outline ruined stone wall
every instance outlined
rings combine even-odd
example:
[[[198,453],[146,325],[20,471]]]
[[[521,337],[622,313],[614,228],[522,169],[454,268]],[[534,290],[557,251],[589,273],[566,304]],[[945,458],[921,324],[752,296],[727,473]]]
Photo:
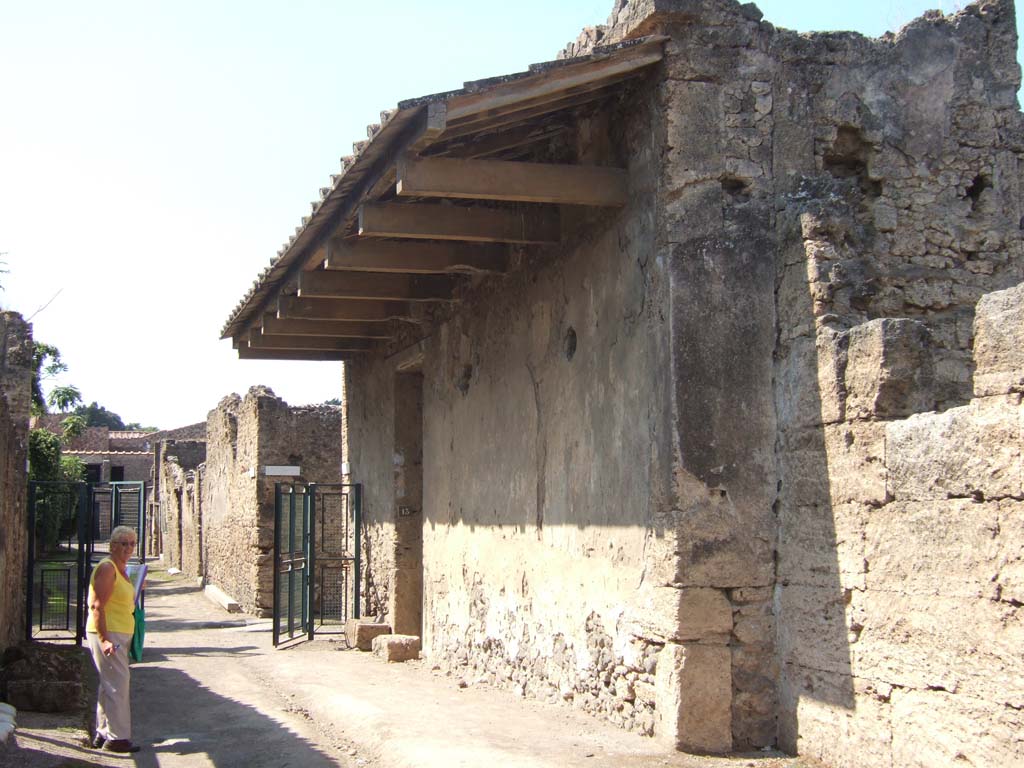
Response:
[[[273,539],[275,483],[288,478],[264,476],[263,468],[268,465],[299,465],[302,470],[301,482],[340,483],[341,471],[340,444],[340,408],[329,406],[290,407],[266,387],[252,387],[244,399],[234,395],[225,398],[209,416],[207,424],[207,460],[196,491],[202,507],[197,524],[201,524],[205,577],[236,599],[245,611],[266,616],[273,606]]]
[[[224,398],[208,415],[206,476],[202,491],[202,512],[207,557],[204,564],[206,581],[218,586],[234,598],[248,612],[259,613],[262,607],[256,603],[256,593],[259,580],[260,536],[258,529],[259,501],[256,476],[249,473],[257,468],[257,449],[253,414],[248,419],[243,412],[243,400],[236,394]],[[254,411],[256,396],[251,389],[245,404],[250,411]]]
[[[200,577],[205,573],[204,564],[204,554],[205,544],[203,534],[202,503],[202,494],[205,469],[205,464],[201,464],[196,469],[185,472],[182,503],[181,570],[188,576]]]
[[[30,326],[16,312],[0,312],[0,650],[23,640],[25,629],[25,576],[27,549],[26,476],[27,442],[31,388],[33,343]]]
[[[505,278],[491,278],[466,295],[454,317],[434,328],[419,346],[387,358],[347,365],[352,476],[363,483],[371,577],[386,612],[394,602],[395,578],[409,567],[395,508],[408,493],[410,454],[394,447],[408,441],[401,407],[395,403],[397,370],[419,355],[422,359],[422,553],[424,650],[431,660],[470,682],[487,681],[533,697],[563,701],[640,732],[655,730],[659,695],[658,654],[675,639],[680,593],[670,587],[674,571],[674,538],[668,534],[670,458],[665,262],[655,259],[654,222],[657,152],[651,140],[657,111],[652,89],[645,86],[607,124],[598,118],[580,123],[574,151],[582,162],[611,162],[631,167],[633,202],[619,215],[581,214],[565,208],[563,246],[525,260]],[[613,146],[616,157],[600,155]]]
[[[158,449],[161,462],[157,469],[160,474],[158,479],[159,499],[162,521],[164,562],[169,567],[177,567],[187,576],[198,577],[203,575],[202,562],[202,539],[201,506],[202,471],[196,469],[201,468],[206,455],[206,441],[179,441],[169,440],[160,442]]]
[[[736,121],[772,120],[778,329],[774,388],[779,424],[778,548],[775,601],[780,669],[780,744],[838,766],[918,766],[952,764],[960,756],[972,765],[1008,765],[1022,760],[1021,744],[1005,737],[1018,727],[1022,682],[1002,673],[1019,641],[1021,616],[1013,601],[1000,598],[1001,578],[990,557],[1001,548],[997,513],[1019,518],[1019,508],[986,499],[988,479],[974,477],[983,496],[970,503],[972,489],[946,489],[953,467],[918,460],[933,448],[951,455],[959,443],[945,423],[968,431],[981,420],[1005,424],[976,446],[1013,474],[1014,417],[1008,403],[971,401],[974,308],[982,294],[1018,283],[1024,275],[1019,229],[1021,126],[1016,97],[1019,80],[1012,4],[999,2],[970,7],[953,17],[927,16],[888,39],[870,40],[848,34],[805,36],[777,33],[767,49],[779,65],[765,81],[770,91],[739,100]],[[907,487],[901,466],[912,464],[917,486]],[[756,187],[756,176],[743,174],[741,180]]]
[[[732,697],[731,746],[757,746],[774,741],[841,766],[951,764],[958,749],[974,764],[1001,765],[1020,761],[1019,743],[1005,738],[1020,709],[1015,681],[1001,693],[981,683],[982,672],[964,660],[968,649],[1001,670],[1019,633],[1018,603],[999,599],[999,576],[985,593],[971,594],[978,572],[952,578],[930,547],[945,552],[942,541],[986,542],[994,517],[895,506],[887,434],[912,413],[956,411],[971,399],[974,306],[983,294],[1016,284],[1024,275],[1020,239],[1021,123],[1015,94],[1020,83],[1012,2],[987,2],[946,18],[935,12],[880,41],[846,33],[798,35],[772,28],[753,5],[675,0],[616,2],[607,27],[586,31],[566,52],[651,32],[669,35],[660,96],[666,118],[658,229],[671,274],[676,497],[680,589],[709,588],[732,604],[729,630],[688,632],[677,658],[695,676],[682,684],[680,746],[695,732],[705,745],[722,735],[718,715],[684,693],[689,689]],[[974,402],[970,414],[995,411],[992,419],[1014,423],[1005,406]],[[904,577],[915,569],[934,585],[926,601]],[[949,531],[934,542],[922,540],[916,529]],[[933,486],[951,468],[930,465]],[[992,436],[1013,448],[1013,431]],[[934,620],[934,602],[943,603],[941,623]],[[993,727],[968,725],[971,714]]]

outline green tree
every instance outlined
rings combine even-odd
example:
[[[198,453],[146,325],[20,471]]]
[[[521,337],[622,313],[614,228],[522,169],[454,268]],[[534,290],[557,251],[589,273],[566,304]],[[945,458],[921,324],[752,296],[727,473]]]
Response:
[[[161,431],[158,427],[148,426],[142,426],[140,422],[131,422],[124,426],[124,429],[128,431],[153,432]]]
[[[86,466],[78,457],[61,455],[61,438],[45,429],[34,429],[29,432],[28,454],[29,458],[29,480],[45,483],[36,488],[36,523],[35,528],[37,553],[54,550],[74,526],[76,507],[76,496],[65,488],[47,483],[84,481],[86,477]]]
[[[122,430],[129,429],[118,414],[108,410],[94,401],[88,405],[80,405],[74,409],[74,414],[82,417],[85,419],[87,426],[105,426],[112,430]]]
[[[70,415],[60,422],[62,431],[61,438],[63,444],[68,444],[75,438],[84,433],[88,425],[83,417],[76,415]]]
[[[46,398],[43,392],[43,382],[67,370],[67,365],[62,361],[60,352],[55,346],[41,342],[35,342],[33,356],[32,397],[31,410],[34,416],[48,413]]]
[[[48,400],[49,405],[55,407],[62,413],[66,413],[82,402],[81,394],[77,387],[73,385],[62,385],[54,388],[50,393]]]

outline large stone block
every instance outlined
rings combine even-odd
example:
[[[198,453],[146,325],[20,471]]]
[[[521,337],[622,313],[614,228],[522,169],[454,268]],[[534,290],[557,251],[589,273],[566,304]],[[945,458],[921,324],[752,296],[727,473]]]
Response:
[[[827,328],[821,328],[814,337],[806,336],[794,339],[788,346],[788,351],[778,364],[776,374],[777,408],[780,427],[788,430],[837,422],[843,419],[845,406],[845,393],[842,378],[846,355],[846,336]]]
[[[831,673],[797,665],[784,667],[779,722],[779,745],[787,751],[816,758],[832,768],[863,768],[867,766],[891,766],[890,747],[892,736],[889,714],[888,686],[854,679],[847,674]]]
[[[865,532],[871,511],[869,506],[858,504],[844,504],[834,507],[830,505],[816,506],[786,507],[780,512],[780,532],[778,548],[778,576],[783,583],[825,587],[863,588],[866,570],[865,561]]]
[[[371,651],[374,638],[392,632],[390,625],[362,619],[348,619],[345,629],[346,640],[350,648],[357,648],[363,651]]]
[[[851,631],[858,622],[852,614],[851,593],[837,585],[830,587],[783,585],[779,588],[777,621],[779,655],[783,664],[797,664],[828,672],[849,675],[851,671]]]
[[[663,643],[698,640],[727,643],[732,629],[732,607],[724,591],[710,588],[679,588],[666,586],[644,589],[627,613],[628,631],[637,636]]]
[[[374,655],[388,662],[399,662],[418,659],[421,643],[420,638],[416,636],[392,634],[383,634],[372,639],[372,650]]]
[[[1001,600],[1024,604],[1024,501],[1010,500],[1002,500],[999,504],[999,512],[998,525],[1000,534],[997,542],[998,552],[998,569],[997,588]]]
[[[889,423],[886,434],[886,459],[890,492],[896,499],[923,500],[970,496],[994,498],[1022,495],[1021,456],[1021,395],[977,399],[968,405],[936,414],[921,414],[900,422]]]
[[[996,395],[1012,392],[1024,392],[1024,282],[1013,288],[988,294],[980,299],[976,306],[974,329],[975,336],[974,347],[975,372],[974,377],[974,392],[976,396]]]
[[[907,319],[876,319],[852,328],[848,333],[847,365],[845,371],[846,405],[846,419],[884,419],[905,416],[933,409],[935,401],[933,371],[929,351],[930,335],[924,323]]]
[[[674,582],[687,587],[707,586],[721,588],[770,585],[773,581],[773,535],[767,525],[752,514],[745,515],[736,509],[725,495],[713,490],[702,499],[696,500],[688,509],[677,512],[676,537],[677,567]],[[767,517],[771,512],[766,508],[760,517]]]
[[[732,746],[731,721],[732,691],[730,650],[727,646],[691,644],[667,644],[659,654],[655,682],[657,696],[655,734],[669,747],[686,751],[718,753],[729,751]]]
[[[884,592],[951,597],[996,599],[997,595],[997,578],[1000,568],[999,555],[1000,539],[1011,538],[1000,531],[999,506],[996,502],[978,503],[967,498],[926,502],[894,502],[877,511],[867,522],[866,536],[867,586],[869,593]]]
[[[892,729],[892,765],[902,768],[933,768],[937,766],[969,765],[981,768],[1000,768],[1024,765],[1024,713],[1019,709],[968,696],[939,691],[901,690],[893,690],[891,707]]]
[[[818,429],[810,428],[784,434],[780,464],[782,479],[780,495],[785,504],[798,506],[837,505],[852,503],[879,505],[887,501],[885,455],[885,424],[880,422],[857,422],[829,425]]]
[[[669,106],[665,111],[668,149],[671,161],[664,165],[668,174],[666,181],[671,188],[685,187],[696,182],[712,179],[717,181],[724,171],[724,160],[721,145],[721,87],[718,83],[668,81],[662,96]]]
[[[852,614],[854,622],[850,648],[852,669],[855,675],[909,688],[945,690],[1021,708],[1024,704],[1024,668],[1020,663],[1020,649],[1024,647],[1024,618],[1018,608],[1010,604],[975,598],[937,597],[926,595],[907,595],[879,590],[858,596]]]

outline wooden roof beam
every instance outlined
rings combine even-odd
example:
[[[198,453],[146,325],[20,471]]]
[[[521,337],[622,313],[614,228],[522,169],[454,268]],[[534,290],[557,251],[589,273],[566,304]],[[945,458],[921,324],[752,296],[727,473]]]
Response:
[[[345,240],[336,237],[327,243],[324,269],[334,270],[418,274],[457,272],[505,272],[509,256],[504,246],[472,245],[457,243],[411,242],[365,239]]]
[[[366,237],[379,237],[461,241],[487,243],[550,244],[560,242],[561,231],[558,211],[544,208],[513,210],[433,204],[366,204],[359,209],[359,235]]]
[[[326,298],[416,301],[450,301],[457,277],[441,275],[416,276],[382,273],[341,272],[320,270],[313,272],[303,272],[299,273],[298,292],[299,298]]]
[[[418,159],[403,155],[397,163],[397,195],[405,196],[479,199],[611,207],[624,206],[628,200],[628,173],[623,169],[609,167],[513,162],[494,160],[471,160],[435,157]]]
[[[281,318],[268,314],[263,316],[261,330],[264,335],[279,335],[345,338],[384,339],[391,338],[395,333],[388,322],[360,322],[340,320],[326,320]]]
[[[307,361],[343,361],[355,359],[360,353],[316,350],[261,349],[263,348],[242,347],[237,350],[239,359],[262,360]]]
[[[283,319],[305,319],[363,321],[414,320],[409,303],[402,301],[343,300],[318,298],[302,298],[291,296],[279,296],[277,306],[277,317]]]
[[[282,349],[351,352],[365,351],[370,348],[374,342],[368,339],[337,338],[291,335],[266,335],[254,330],[249,333],[249,347],[260,349]]]

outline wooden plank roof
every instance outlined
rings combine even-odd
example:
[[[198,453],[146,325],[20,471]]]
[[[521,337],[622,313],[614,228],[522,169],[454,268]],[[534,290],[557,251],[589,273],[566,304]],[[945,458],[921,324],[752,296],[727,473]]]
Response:
[[[325,272],[328,251],[345,253],[346,243],[337,237],[358,228],[359,207],[394,195],[403,159],[454,156],[467,163],[466,158],[485,157],[521,143],[535,142],[568,125],[574,109],[614,93],[623,83],[642,75],[662,58],[663,37],[647,37],[594,49],[590,55],[533,65],[527,71],[466,83],[462,89],[399,102],[398,108],[381,114],[381,123],[369,126],[367,140],[354,144],[354,155],[342,159],[342,168],[312,205],[312,210],[234,308],[221,331],[221,338],[234,338],[240,357],[274,359],[274,350],[289,350],[286,340],[260,340],[266,314],[284,318],[316,318],[317,314],[301,314],[310,302],[349,301],[364,283],[369,292],[365,299],[380,298],[395,306],[395,299],[448,299],[439,279],[415,278],[405,290],[394,274],[381,276],[381,286],[370,285],[372,272]],[[610,169],[552,166],[543,168],[545,183],[560,184],[571,192],[573,183],[588,188],[601,172],[605,198],[614,201],[623,196]],[[362,268],[373,270],[374,258],[380,258],[384,273],[400,262],[392,248],[362,248],[369,262],[361,262]],[[476,188],[466,195],[444,188],[430,195],[484,199],[487,191]],[[494,161],[481,172],[480,186],[506,183],[490,177]],[[521,195],[536,194],[521,180],[524,163],[514,164]],[[434,263],[461,263],[464,272],[474,267],[473,259],[454,258]],[[327,313],[320,309],[322,319],[344,320],[350,316],[342,311]],[[290,353],[276,359],[303,359],[304,350],[292,347]],[[325,354],[322,350],[304,359],[338,359],[339,353]],[[386,311],[379,320],[403,316],[403,312]],[[566,115],[565,126],[558,126],[558,114]],[[261,348],[259,353],[245,354],[250,346]],[[354,275],[345,291],[346,275]],[[573,181],[582,172],[586,182]],[[431,237],[420,233],[402,237]],[[328,275],[317,285],[317,275]],[[436,162],[429,169],[440,173]]]

